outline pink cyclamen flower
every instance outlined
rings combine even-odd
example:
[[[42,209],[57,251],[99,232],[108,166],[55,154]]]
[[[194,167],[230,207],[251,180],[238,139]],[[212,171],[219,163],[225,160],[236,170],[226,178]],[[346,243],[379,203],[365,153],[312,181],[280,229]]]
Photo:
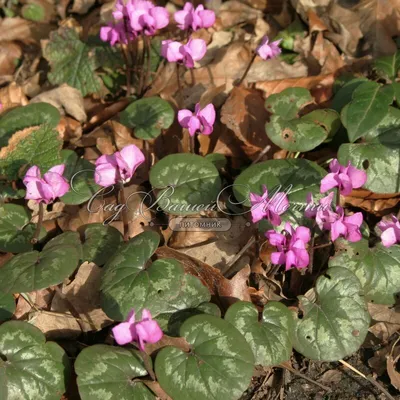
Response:
[[[105,42],[109,42],[112,47],[117,43],[121,43],[126,44],[127,42],[127,34],[123,22],[119,22],[114,24],[110,22],[107,26],[101,27],[100,32],[100,36],[101,40]],[[132,32],[129,32],[130,39],[134,40],[134,36]]]
[[[187,109],[180,110],[178,113],[178,120],[181,126],[188,129],[190,136],[194,136],[196,132],[206,135],[210,135],[213,131],[213,126],[215,121],[216,115],[215,109],[213,104],[209,104],[201,110],[200,108],[200,104],[196,104],[194,113]]]
[[[95,182],[103,187],[107,187],[115,184],[120,181],[124,183],[129,182],[137,168],[144,162],[145,158],[143,154],[139,148],[133,144],[125,147],[120,151],[118,151],[111,155],[103,155],[97,159],[95,171]]]
[[[288,270],[293,266],[297,268],[304,268],[308,266],[309,262],[309,254],[307,250],[307,245],[311,238],[310,228],[299,226],[294,230],[290,223],[286,222],[284,230],[286,234],[279,233],[274,230],[268,230],[265,234],[271,245],[276,246],[278,251],[271,254],[271,262],[280,265],[285,264],[285,269]]]
[[[206,53],[207,49],[206,42],[202,39],[190,39],[185,45],[179,42],[170,40],[166,40],[162,41],[161,50],[161,55],[166,58],[170,62],[176,62],[180,63],[184,65],[188,68],[194,68],[194,62],[202,59]]]
[[[138,342],[140,351],[144,351],[144,347],[145,343],[155,343],[162,339],[163,333],[157,322],[153,320],[150,311],[146,309],[143,309],[142,314],[142,319],[135,323],[135,312],[133,309],[129,314],[126,321],[115,326],[112,330],[116,342],[120,345],[124,345],[133,342]]]
[[[362,187],[365,183],[367,179],[367,174],[363,171],[358,169],[353,166],[349,162],[347,166],[340,165],[337,159],[333,159],[329,165],[330,173],[322,179],[321,183],[320,192],[323,193],[335,187],[339,188],[341,194],[345,195],[349,195],[354,188],[358,188]]]
[[[41,173],[39,167],[33,165],[26,173],[23,182],[26,186],[26,199],[38,201],[38,203],[43,202],[46,204],[53,202],[56,198],[61,197],[68,192],[70,186],[66,179],[62,176],[65,169],[64,163],[53,167],[41,177]]]
[[[307,198],[307,202],[308,204],[304,213],[307,218],[315,218],[317,224],[321,230],[331,230],[331,224],[336,221],[337,215],[332,209],[332,204],[334,192],[330,192],[327,197],[321,198],[317,207],[313,202],[313,198],[311,193],[308,193]]]
[[[264,36],[260,44],[257,48],[256,51],[259,56],[263,59],[265,60],[272,59],[276,57],[280,54],[281,54],[281,49],[279,46],[280,42],[281,44],[282,39],[269,43],[269,39],[268,36]]]
[[[360,228],[363,222],[363,216],[361,212],[356,213],[350,216],[345,216],[343,208],[338,206],[336,209],[336,220],[331,223],[331,240],[334,241],[341,236],[350,242],[356,242],[361,240],[362,236],[360,230]]]
[[[208,28],[215,24],[215,15],[214,11],[210,10],[206,10],[203,5],[199,5],[195,9],[192,3],[186,2],[183,9],[174,13],[174,18],[177,23],[179,28],[183,30],[186,30],[190,28],[194,31],[204,28]]]
[[[289,202],[286,193],[280,192],[274,194],[270,200],[268,197],[268,192],[267,187],[263,184],[263,192],[262,196],[255,193],[250,193],[250,201],[252,205],[251,209],[252,221],[254,224],[265,218],[270,221],[272,225],[277,226],[281,224],[281,220],[280,215],[284,213],[289,206]]]
[[[378,228],[382,231],[381,236],[382,244],[386,247],[390,247],[395,244],[400,242],[400,223],[398,219],[393,215],[391,215],[391,220],[382,220],[377,224]]]

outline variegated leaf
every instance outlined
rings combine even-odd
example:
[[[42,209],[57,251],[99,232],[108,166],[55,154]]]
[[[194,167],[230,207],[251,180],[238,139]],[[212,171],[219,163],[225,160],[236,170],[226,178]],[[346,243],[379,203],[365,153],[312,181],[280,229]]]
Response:
[[[53,342],[46,342],[45,337],[40,330],[26,322],[16,321],[8,321],[0,326],[0,396],[2,400],[59,400],[65,391],[69,370],[68,359],[63,349],[57,344]]]
[[[396,303],[396,295],[399,291],[400,285],[400,246],[396,245],[388,248],[379,243],[375,247],[370,248],[367,240],[363,239],[355,243],[351,243],[344,240],[335,241],[336,252],[335,256],[330,259],[329,267],[343,266],[353,272],[358,278],[362,284],[367,301],[372,301],[378,304],[386,304],[390,305]]]
[[[218,399],[231,400],[238,399],[249,384],[253,373],[254,358],[251,348],[239,331],[225,320],[209,315],[196,315],[185,321],[180,330],[180,335],[185,338],[192,350],[188,353],[174,347],[165,347],[158,353],[155,363],[155,371],[160,384],[167,394],[175,400],[183,400],[192,399],[201,400]]]
[[[156,398],[149,389],[138,378],[148,375],[138,352],[132,349],[121,348],[104,345],[94,345],[83,350],[76,359],[75,366],[75,370],[78,376],[77,381],[80,396],[82,400],[97,400],[101,399],[116,400],[152,400]]]
[[[228,310],[225,316],[226,320],[234,325],[243,335],[252,349],[255,357],[256,364],[260,364],[266,367],[277,365],[289,359],[292,351],[292,338],[294,323],[292,313],[286,306],[278,302],[268,302],[263,311],[260,322],[257,309],[251,302],[235,302]]]
[[[302,318],[297,320],[294,338],[294,348],[306,357],[314,360],[327,361],[337,361],[357,351],[362,344],[368,331],[370,319],[360,281],[350,270],[342,267],[335,267],[329,269],[325,275],[318,278],[315,289],[316,298],[314,302],[304,296],[299,296],[300,306],[304,314]]]
[[[0,291],[0,322],[10,319],[15,311],[16,306],[14,297],[12,294],[6,293],[1,293]]]

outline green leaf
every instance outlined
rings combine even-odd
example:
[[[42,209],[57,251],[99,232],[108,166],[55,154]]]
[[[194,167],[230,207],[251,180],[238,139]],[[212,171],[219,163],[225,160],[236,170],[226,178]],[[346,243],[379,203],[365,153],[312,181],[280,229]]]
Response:
[[[186,353],[176,347],[165,347],[157,355],[155,363],[155,371],[160,384],[167,394],[175,400],[203,400],[216,399],[231,400],[238,399],[249,384],[253,373],[254,358],[250,347],[242,335],[229,323],[217,317],[208,315],[198,315],[190,318],[181,326],[180,333],[190,345],[191,349],[190,353]]]
[[[149,375],[138,352],[132,349],[121,348],[98,344],[84,349],[77,358],[75,364],[75,370],[78,376],[77,381],[80,396],[82,400],[116,399],[121,400],[151,400],[156,398],[145,385],[138,378]]]
[[[304,356],[313,360],[326,361],[334,361],[342,359],[357,351],[364,341],[368,331],[370,319],[360,281],[352,272],[345,268],[336,267],[329,269],[325,275],[318,278],[316,283],[315,290],[316,300],[312,301],[305,296],[299,296],[300,307],[303,312],[303,319],[298,319],[295,329],[294,348]]]
[[[9,321],[0,326],[0,391],[2,400],[15,400],[19,399],[30,400],[59,400],[65,391],[68,371],[68,359],[63,349],[57,344],[53,342],[46,342],[45,337],[39,329],[25,322],[17,321]]]
[[[313,162],[303,159],[287,159],[285,160],[270,160],[265,162],[254,164],[241,173],[234,182],[233,189],[236,199],[243,205],[248,207],[251,205],[249,200],[250,192],[259,194],[263,194],[263,185],[267,186],[270,198],[277,192],[284,192],[287,194],[291,207],[281,216],[283,220],[288,220],[297,224],[303,225],[310,221],[304,217],[304,211],[307,204],[306,199],[308,193],[311,192],[316,200],[321,198],[320,189],[320,181],[326,175],[326,171]]]
[[[298,37],[306,37],[306,30],[304,25],[301,21],[296,14],[295,20],[284,30],[280,31],[276,37],[272,40],[277,40],[282,39],[280,46],[281,48],[292,51],[294,48],[295,39]]]
[[[291,120],[297,117],[299,110],[305,107],[305,106],[314,102],[313,98],[308,90],[304,88],[295,87],[286,89],[279,93],[270,95],[265,102],[265,106],[268,111],[279,116],[280,117],[285,120]]]
[[[9,293],[14,293],[29,292],[46,288],[60,283],[66,278],[74,272],[78,265],[81,257],[81,248],[75,243],[71,241],[72,237],[80,238],[76,232],[66,232],[49,241],[44,247],[42,252],[34,251],[19,254],[10,259],[0,270],[0,292]]]
[[[40,4],[32,3],[30,4],[26,4],[22,7],[21,12],[22,15],[24,19],[30,20],[32,21],[43,22],[46,16],[46,14],[45,10]]]
[[[83,96],[89,94],[98,92],[101,88],[101,80],[95,75],[96,63],[96,59],[92,49],[80,40],[78,34],[74,29],[68,28],[61,28],[57,31],[53,31],[50,35],[50,40],[44,50],[44,56],[48,61],[51,67],[51,71],[48,75],[49,82],[57,86],[65,83],[81,91]]]
[[[168,129],[172,124],[174,120],[174,110],[168,102],[158,97],[149,97],[132,102],[120,115],[120,122],[127,127],[134,129],[134,133],[137,138],[146,140],[153,139],[159,136],[163,129]]]
[[[354,91],[362,84],[369,81],[363,77],[361,78],[356,78],[352,79],[344,84],[337,92],[333,98],[331,108],[337,112],[341,112],[345,105],[351,102],[353,95]]]
[[[180,215],[195,214],[210,207],[217,199],[221,186],[221,182],[218,171],[212,162],[200,156],[192,154],[173,154],[165,157],[157,163],[150,171],[150,182],[154,189],[161,189],[157,197],[160,207],[167,213]]]
[[[62,150],[61,153],[62,162],[66,164],[66,169],[64,173],[65,178],[70,181],[70,190],[65,195],[61,197],[62,202],[69,205],[79,205],[90,199],[102,188],[94,182],[95,166],[91,163],[83,158],[79,158],[75,151],[69,150]]]
[[[0,159],[0,173],[6,176],[11,181],[23,176],[27,168],[34,165],[38,166],[43,174],[53,166],[60,163],[60,151],[62,146],[62,142],[57,131],[47,125],[43,126],[32,132],[27,136],[19,141],[17,145],[13,146],[13,149],[7,152],[4,158]]]
[[[227,162],[227,158],[222,154],[216,153],[211,153],[204,156],[206,157],[204,158],[213,163],[218,170],[222,169],[226,166]]]
[[[318,109],[320,110],[315,110],[305,115],[301,119],[301,121],[307,121],[312,122],[325,130],[328,136],[328,140],[334,136],[341,126],[340,116],[335,110],[329,109]]]
[[[352,243],[343,240],[335,241],[336,252],[329,262],[330,267],[342,266],[348,269],[356,275],[360,281],[364,290],[366,300],[374,302],[378,304],[394,304],[396,300],[396,295],[399,291],[400,285],[400,246],[394,246],[387,248],[379,243],[375,247],[369,248],[368,241],[363,238],[360,242]]]
[[[159,235],[154,232],[147,231],[140,234],[118,248],[115,254],[104,267],[101,289],[101,301],[103,309],[109,317],[115,320],[124,320],[132,308],[139,314],[143,308],[149,309],[153,316],[165,313],[169,314],[182,309],[193,308],[210,299],[210,294],[207,288],[196,277],[189,275],[185,275],[183,267],[178,261],[171,259],[164,259],[156,260],[152,265],[147,266],[149,259],[158,247],[159,241]]]
[[[0,204],[0,251],[6,252],[17,253],[25,252],[32,249],[32,245],[30,242],[36,229],[36,225],[29,223],[31,218],[30,214],[27,209],[22,206],[13,204]]]
[[[47,103],[34,103],[21,107],[14,108],[2,114],[0,118],[0,147],[6,146],[10,137],[16,132],[26,128],[45,124],[53,128],[57,126],[60,120],[60,114],[57,108]]]
[[[89,224],[84,228],[83,261],[93,262],[97,265],[100,266],[104,265],[115,252],[122,241],[122,235],[117,229],[111,226],[98,223],[99,224]]]
[[[268,302],[264,308],[261,319],[259,322],[257,308],[251,302],[245,302],[239,301],[230,306],[224,318],[237,328],[242,334],[251,347],[254,354],[256,363],[267,367],[277,365],[290,359],[292,348],[292,335],[294,324],[292,313],[286,306],[278,302]]]
[[[396,82],[392,84],[392,85],[394,92],[396,102],[398,107],[400,107],[400,83]]]
[[[349,138],[351,142],[355,141],[377,125],[382,121],[389,111],[389,105],[393,103],[394,93],[392,86],[384,86],[375,82],[369,81],[358,86],[354,91],[352,101],[344,107],[341,113],[341,117],[343,124],[347,129]]]
[[[10,183],[4,182],[0,182],[0,203],[10,199],[20,199],[24,197],[26,193],[26,190],[22,189],[14,189],[11,185]]]
[[[0,292],[0,322],[7,321],[5,320],[11,319],[15,311],[16,307],[15,300],[12,294]]]
[[[375,60],[375,69],[377,73],[381,78],[392,81],[396,78],[400,69],[400,50],[390,56],[386,56],[380,57]]]
[[[377,137],[389,131],[400,127],[400,110],[394,107],[389,107],[389,112],[379,124],[369,131],[365,133],[364,138],[363,136],[363,141],[368,142],[374,142]]]

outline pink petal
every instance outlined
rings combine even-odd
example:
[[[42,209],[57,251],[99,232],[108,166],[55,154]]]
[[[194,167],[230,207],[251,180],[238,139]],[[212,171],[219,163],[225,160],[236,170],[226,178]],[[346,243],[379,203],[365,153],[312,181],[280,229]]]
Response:
[[[65,170],[65,164],[59,164],[61,165],[52,166],[54,167],[50,168],[48,172],[51,172],[56,173],[60,175],[64,175],[63,174]]]
[[[297,268],[304,268],[308,266],[310,261],[309,254],[307,250],[299,248],[294,248],[293,251],[294,252],[296,256],[296,260],[295,265]]]
[[[352,191],[353,187],[350,179],[348,175],[343,173],[341,173],[337,175],[337,178],[340,184],[340,190],[341,194],[345,195],[349,195]]]
[[[396,244],[397,240],[395,229],[392,227],[387,229],[381,234],[381,238],[383,246],[387,247],[391,247],[392,245]]]
[[[128,167],[127,175],[124,179],[130,179],[133,175],[139,165],[140,165],[145,161],[145,157],[142,152],[136,145],[132,144],[124,147],[119,153],[121,158],[122,158]],[[119,160],[117,157],[117,164]]]
[[[154,25],[155,29],[161,29],[165,27],[169,24],[169,14],[167,10],[163,7],[154,7],[154,8],[150,10],[150,13],[154,19],[155,23]]]
[[[119,324],[112,328],[113,335],[116,342],[120,345],[124,345],[130,343],[135,340],[135,336],[132,332],[132,324],[128,322],[123,322]]]
[[[360,212],[358,212],[354,214],[353,215],[344,217],[344,223],[347,224],[351,224],[356,226],[359,227],[362,225],[363,221],[363,214]]]
[[[185,48],[189,49],[189,52],[194,61],[198,61],[203,58],[206,53],[207,49],[206,42],[202,39],[190,39],[186,45],[185,44]]]
[[[39,180],[41,179],[41,175],[39,167],[35,166],[31,166],[27,171],[23,179],[23,183],[26,185],[30,182],[34,182]]]
[[[353,188],[359,188],[363,186],[366,183],[367,179],[367,174],[363,171],[358,169],[351,165],[350,165],[347,170],[347,174],[349,177]]]
[[[181,50],[182,50],[183,45],[181,43],[174,41],[168,40],[164,40],[166,41],[162,41],[161,52],[162,56],[166,58],[169,62],[175,62],[183,60],[184,56]]]
[[[208,28],[214,25],[216,19],[214,11],[210,10],[202,10],[204,11],[199,11],[198,14],[202,22],[202,27],[204,28]],[[199,5],[198,9],[200,7]]]
[[[97,166],[96,167],[94,177],[97,184],[101,186],[106,187],[113,185],[117,183],[118,173],[118,169],[114,166],[111,164],[101,164]]]
[[[277,232],[274,230],[270,230],[265,233],[265,234],[271,245],[277,247],[281,246],[285,246],[286,242],[286,236]]]
[[[201,126],[200,121],[197,117],[193,116],[189,119],[188,128],[190,136],[194,136],[196,132],[200,130]]]
[[[273,264],[280,265],[284,264],[286,260],[286,256],[284,252],[274,252],[272,253],[271,254],[271,261]]]
[[[184,9],[185,10],[181,10],[174,13],[174,18],[178,26],[181,30],[187,30],[190,26],[192,22],[192,16],[191,12],[188,11]],[[190,4],[193,9],[193,6],[189,3],[185,4]]]
[[[146,309],[143,309],[142,312],[142,320],[152,320],[152,318],[150,310]]]
[[[340,236],[346,236],[347,232],[347,228],[346,227],[342,222],[343,221],[338,220],[333,223],[331,227],[331,239],[333,242]]]
[[[144,349],[143,343],[155,343],[159,341],[162,337],[163,333],[159,326],[157,322],[153,320],[147,320],[136,323],[136,332],[139,340],[140,348],[143,352]]]
[[[190,110],[186,109],[183,109],[178,111],[178,115],[177,116],[179,124],[184,128],[188,128],[189,121],[193,114]]]
[[[215,121],[216,115],[215,109],[213,104],[211,103],[204,107],[198,114],[199,117],[204,118],[207,123],[212,126],[213,126]]]
[[[268,209],[267,213],[267,217],[273,226],[279,226],[281,223],[281,217],[280,219],[279,214],[276,213],[271,210]]]
[[[285,192],[279,192],[274,194],[269,203],[269,208],[275,213],[279,215],[284,214],[282,213],[286,212],[289,207],[289,201]]]
[[[296,228],[295,235],[296,238],[299,239],[305,243],[307,243],[310,241],[311,237],[311,233],[309,228],[302,226],[300,226]]]
[[[293,265],[296,266],[297,264],[297,258],[295,252],[291,250],[289,250],[286,254],[286,271],[290,269]]]
[[[25,199],[38,201],[42,199],[43,195],[41,190],[39,190],[43,184],[39,181],[31,181],[26,184],[26,192]]]
[[[68,182],[60,174],[53,172],[48,171],[44,176],[44,180],[48,183],[51,188],[54,195],[54,197],[61,197],[66,193],[68,192],[70,187]]]
[[[337,179],[337,174],[333,173],[330,173],[324,177],[321,181],[320,192],[323,193],[339,185],[339,183]]]
[[[334,159],[330,162],[329,167],[330,171],[333,173],[338,173],[340,170],[341,165],[339,163],[337,159]]]

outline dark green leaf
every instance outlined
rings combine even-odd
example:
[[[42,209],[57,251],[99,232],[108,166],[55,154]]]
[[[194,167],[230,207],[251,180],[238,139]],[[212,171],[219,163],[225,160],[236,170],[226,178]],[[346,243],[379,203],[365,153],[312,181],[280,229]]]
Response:
[[[379,76],[382,78],[392,81],[396,78],[400,69],[400,50],[390,56],[384,56],[380,57],[375,60],[375,69]]]
[[[331,108],[337,112],[341,112],[344,106],[351,102],[353,95],[354,91],[362,84],[369,81],[365,78],[354,78],[344,84],[337,92],[333,98]]]
[[[0,322],[7,321],[5,320],[11,319],[11,318],[15,311],[16,307],[15,300],[13,295],[8,293],[4,293],[0,292]]]

